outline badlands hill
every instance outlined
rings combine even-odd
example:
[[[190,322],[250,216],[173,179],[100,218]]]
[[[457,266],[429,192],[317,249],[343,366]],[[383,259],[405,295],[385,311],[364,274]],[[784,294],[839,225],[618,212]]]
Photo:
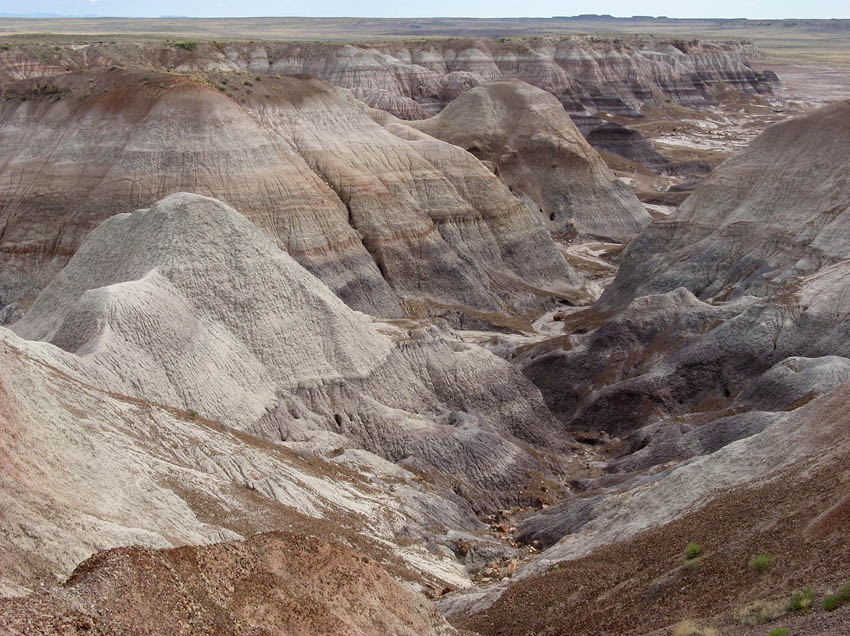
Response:
[[[515,197],[487,167],[463,150],[431,138],[406,139],[377,124],[364,107],[323,82],[292,78],[256,80],[227,77],[199,81],[182,76],[104,70],[6,85],[0,118],[3,163],[0,172],[2,246],[1,305],[19,302],[23,308],[54,277],[97,225],[113,214],[147,206],[173,192],[186,190],[220,199],[231,204],[354,308],[385,317],[415,315],[432,307],[461,307],[480,314],[515,315],[540,306],[553,296],[583,298],[581,279],[572,272],[547,232],[536,206]],[[612,192],[611,174],[575,172],[565,165],[558,171],[565,183],[591,178],[602,192]],[[620,196],[610,204],[634,211],[637,201]],[[560,130],[565,145],[579,135],[573,128]]]
[[[4,587],[15,589],[43,576],[66,576],[74,565],[97,549],[125,544],[164,546],[237,538],[292,522],[292,510],[381,540],[378,552],[411,539],[434,550],[398,546],[396,560],[409,551],[417,581],[432,581],[437,590],[469,580],[452,552],[460,541],[470,561],[503,551],[482,533],[484,525],[476,516],[506,506],[529,505],[557,485],[572,453],[556,429],[539,393],[517,370],[493,354],[432,327],[411,322],[377,323],[350,308],[242,215],[217,200],[177,193],[148,209],[113,216],[97,228],[11,331],[2,328],[2,467]]]
[[[650,222],[649,215],[627,186],[615,178],[597,153],[579,133],[559,102],[551,95],[522,82],[497,82],[464,93],[434,118],[413,123],[417,129],[467,150],[478,158],[495,163],[499,174],[513,192],[538,203],[553,232],[570,237],[581,236],[626,242]],[[566,173],[575,176],[566,183],[560,175]]]
[[[451,476],[458,490],[474,486],[494,495],[494,501],[516,498],[516,488],[530,470],[548,470],[523,444],[535,442],[556,451],[553,426],[536,390],[510,365],[478,348],[448,341],[438,329],[373,324],[368,317],[352,310],[241,215],[220,202],[195,195],[174,194],[149,209],[112,217],[93,232],[65,269],[47,286],[13,330],[24,339],[46,341],[73,355],[92,383],[119,393],[198,412],[210,418],[273,440],[310,441],[328,450],[353,446]]]
[[[623,266],[615,284],[606,292],[603,305],[621,304],[636,295],[665,292],[683,286],[701,298],[721,300],[750,294],[763,296],[783,289],[793,295],[800,279],[846,259],[850,188],[846,167],[850,161],[850,101],[844,100],[812,113],[781,122],[767,129],[743,152],[728,161],[670,217],[658,220],[625,252]]]
[[[748,149],[727,162],[670,217],[656,220],[626,248],[618,275],[593,309],[570,316],[567,331],[593,331],[585,336],[570,338],[551,352],[528,361],[525,373],[539,385],[556,412],[579,428],[595,428],[594,420],[620,431],[630,430],[663,416],[731,405],[732,398],[748,401],[747,384],[789,356],[850,356],[846,343],[847,315],[842,306],[846,292],[844,239],[850,189],[846,173],[850,135],[850,103],[843,102],[770,127]],[[619,410],[623,400],[632,405],[631,413]]]
[[[548,634],[671,634],[677,622],[690,617],[728,633],[764,636],[765,625],[743,626],[739,611],[751,602],[768,603],[799,634],[846,634],[850,609],[824,612],[821,600],[847,580],[850,365],[846,248],[848,101],[778,124],[719,169],[673,215],[653,221],[585,141],[564,107],[588,118],[598,110],[627,114],[664,98],[704,106],[721,80],[745,92],[768,92],[772,80],[746,65],[747,47],[630,39],[575,38],[532,42],[446,41],[355,46],[284,43],[61,45],[31,69],[51,75],[5,83],[0,111],[0,376],[0,593],[27,597],[0,601],[0,627],[27,633],[78,630],[107,634],[143,632],[258,633],[261,618],[273,633]],[[596,303],[587,279],[568,264],[578,246],[615,281]],[[791,592],[810,586],[817,598],[810,613],[787,612]],[[425,592],[456,626],[446,625],[418,594]],[[277,72],[313,72],[348,87]],[[682,562],[689,542],[702,545],[698,559]],[[764,572],[749,565],[756,554],[771,554]],[[2,58],[28,59],[24,45]]]
[[[521,573],[522,582],[444,600],[444,611],[477,615],[457,623],[488,634],[514,633],[520,628],[585,634],[650,633],[690,616],[746,634],[734,612],[755,600],[785,606],[793,590],[813,585],[821,596],[847,579],[847,457],[850,432],[847,421],[850,323],[841,308],[848,281],[840,247],[850,193],[846,173],[850,103],[842,102],[770,128],[745,151],[725,164],[670,218],[655,221],[629,245],[615,282],[593,308],[567,316],[562,336],[518,349],[515,358],[569,430],[609,446],[610,456],[595,479],[574,480],[575,494],[558,505],[527,517],[520,525],[519,538],[551,546]],[[787,620],[805,634],[840,634],[847,630],[847,611],[839,614]],[[699,542],[706,552],[693,567],[682,567],[682,551],[688,542]],[[770,576],[760,576],[748,563],[756,553],[772,554]],[[552,612],[563,597],[584,610]]]

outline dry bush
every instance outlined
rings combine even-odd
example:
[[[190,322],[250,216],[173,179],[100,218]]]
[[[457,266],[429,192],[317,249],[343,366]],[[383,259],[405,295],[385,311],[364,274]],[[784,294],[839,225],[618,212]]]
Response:
[[[715,629],[710,627],[704,627],[700,626],[694,621],[690,619],[685,619],[676,625],[673,629],[672,636],[720,636],[719,632]]]
[[[775,620],[784,614],[784,609],[781,604],[762,600],[750,603],[736,612],[736,619],[739,624],[746,626],[753,626],[763,624]]]

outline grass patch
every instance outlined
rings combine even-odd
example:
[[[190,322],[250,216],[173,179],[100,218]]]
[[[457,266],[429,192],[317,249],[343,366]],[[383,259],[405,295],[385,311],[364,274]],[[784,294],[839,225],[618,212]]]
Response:
[[[777,627],[771,630],[768,634],[768,636],[786,636],[789,632],[788,628]]]
[[[823,605],[825,610],[829,612],[836,610],[839,607],[850,600],[850,580],[846,581],[838,591],[833,594],[826,595]]]
[[[808,612],[811,608],[814,598],[814,594],[811,588],[807,588],[802,591],[798,591],[794,592],[788,606],[789,611],[796,612]]]
[[[771,559],[771,554],[759,554],[752,559],[749,564],[751,568],[757,571],[762,573],[766,572],[770,569]]]
[[[700,544],[691,542],[687,545],[685,549],[685,556],[687,560],[691,560],[699,556],[702,552],[702,548]]]
[[[187,51],[194,51],[197,46],[197,42],[191,41],[184,41],[180,42],[175,42],[174,45],[175,47],[180,48]]]

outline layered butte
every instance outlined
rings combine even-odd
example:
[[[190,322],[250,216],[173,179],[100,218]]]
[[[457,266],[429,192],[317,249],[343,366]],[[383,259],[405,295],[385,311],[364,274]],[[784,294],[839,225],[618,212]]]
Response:
[[[185,191],[216,197],[232,205],[354,308],[389,318],[417,313],[422,306],[461,307],[486,315],[509,315],[529,310],[552,296],[574,293],[582,284],[561,255],[534,207],[516,198],[492,172],[470,154],[432,138],[407,139],[383,128],[362,106],[321,81],[286,78],[212,86],[208,81],[179,76],[99,71],[7,85],[0,120],[0,226],[2,262],[0,306],[20,301],[24,307],[57,274],[93,228],[113,214],[147,206],[172,192]],[[564,167],[560,174],[566,183],[587,178]]]
[[[644,36],[605,37],[591,36],[500,39],[455,39],[353,44],[304,42],[200,43],[189,50],[160,45],[120,45],[90,44],[69,46],[40,52],[25,49],[0,52],[0,74],[16,78],[112,64],[148,65],[155,69],[197,71],[222,70],[269,74],[309,74],[351,91],[360,99],[408,120],[433,115],[465,90],[503,79],[518,78],[555,95],[572,114],[608,112],[636,116],[642,104],[670,98],[686,106],[702,106],[711,101],[712,88],[721,83],[749,93],[769,94],[778,81],[774,73],[754,70],[748,60],[755,52],[751,45],[733,42],[667,40]]]
[[[463,148],[481,159],[492,162],[511,191],[534,203],[553,232],[567,237],[598,238],[623,242],[633,238],[650,220],[649,215],[628,187],[614,176],[597,153],[584,138],[556,99],[546,92],[520,81],[494,83],[471,90],[458,98],[436,116],[425,121],[411,123],[419,130]],[[564,174],[572,175],[570,179],[563,179]]]

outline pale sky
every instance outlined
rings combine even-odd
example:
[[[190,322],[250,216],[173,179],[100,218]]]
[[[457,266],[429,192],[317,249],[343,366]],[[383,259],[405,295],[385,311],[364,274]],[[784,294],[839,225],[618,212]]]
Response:
[[[770,18],[850,18],[850,0],[716,0],[708,2],[683,2],[679,0],[612,0],[608,2],[593,0],[566,2],[550,0],[432,0],[426,2],[407,2],[396,0],[369,0],[353,3],[349,0],[315,0],[309,3],[298,0],[181,0],[177,2],[161,0],[0,0],[0,13],[22,14],[45,13],[68,15],[84,15],[150,17],[169,15],[198,17],[303,16],[402,17],[546,17],[587,13],[609,14],[625,17],[637,14],[674,17],[739,17],[759,19]]]

